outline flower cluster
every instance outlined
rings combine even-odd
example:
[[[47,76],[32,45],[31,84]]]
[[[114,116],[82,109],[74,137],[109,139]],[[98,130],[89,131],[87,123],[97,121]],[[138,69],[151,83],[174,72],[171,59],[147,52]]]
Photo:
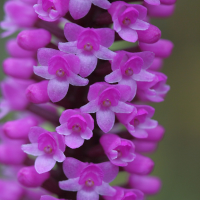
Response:
[[[16,38],[9,39],[6,44],[6,49],[10,57],[4,60],[2,65],[4,73],[8,76],[0,83],[2,96],[0,100],[0,120],[10,113],[10,121],[0,124],[0,160],[2,171],[0,199],[13,200],[100,200],[144,200],[147,196],[157,194],[162,186],[159,178],[149,175],[154,167],[154,162],[144,154],[154,152],[163,136],[165,129],[152,118],[156,109],[146,104],[153,102],[162,102],[170,88],[166,83],[168,77],[160,71],[164,59],[170,56],[173,48],[173,42],[161,38],[161,30],[149,22],[151,17],[168,17],[173,14],[176,0],[142,0],[138,2],[107,0],[7,0],[4,6],[5,17],[1,24],[1,28],[5,30],[1,36],[6,37],[20,30]],[[129,176],[128,182],[117,185],[113,181],[122,171],[126,172]],[[122,48],[121,44],[126,46],[129,42],[129,48]]]

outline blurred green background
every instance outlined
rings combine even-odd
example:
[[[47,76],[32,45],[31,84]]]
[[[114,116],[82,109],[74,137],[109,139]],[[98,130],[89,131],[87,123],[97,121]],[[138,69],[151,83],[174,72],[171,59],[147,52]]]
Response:
[[[171,89],[167,96],[165,102],[152,105],[156,108],[156,112],[154,119],[158,120],[166,129],[165,137],[159,146],[158,151],[151,156],[155,162],[155,169],[153,174],[160,177],[163,182],[163,187],[159,195],[148,199],[155,200],[196,200],[200,199],[200,115],[199,117],[200,109],[199,102],[200,104],[200,51],[200,1],[195,0],[191,1],[185,0],[178,0],[176,6],[176,10],[173,16],[167,19],[155,19],[151,22],[158,26],[162,31],[162,37],[173,41],[175,46],[173,54],[169,59],[165,60],[163,71],[168,77],[168,83],[171,87]],[[4,49],[5,39],[0,39],[0,62],[7,56]],[[0,1],[0,20],[3,20],[3,0]],[[2,80],[2,71],[0,71],[0,77]]]

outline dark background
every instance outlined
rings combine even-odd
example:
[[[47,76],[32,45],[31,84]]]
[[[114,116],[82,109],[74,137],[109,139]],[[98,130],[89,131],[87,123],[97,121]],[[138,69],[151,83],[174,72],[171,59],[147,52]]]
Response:
[[[178,0],[176,6],[176,10],[173,16],[167,19],[156,19],[151,22],[158,26],[162,31],[162,37],[173,41],[175,46],[172,56],[165,61],[163,71],[168,77],[168,84],[172,87],[164,102],[157,104],[152,104],[156,109],[156,113],[154,117],[161,124],[165,127],[166,131],[164,139],[160,144],[157,152],[152,155],[152,157],[155,162],[155,169],[153,174],[160,177],[163,182],[163,187],[159,195],[149,198],[153,200],[196,200],[200,199],[200,129],[200,105],[200,51],[200,1],[195,0],[191,1],[187,0]],[[7,56],[4,49],[5,39],[0,39],[0,63]],[[0,20],[3,20],[3,0],[0,1]],[[0,71],[0,77],[2,80],[2,71]]]

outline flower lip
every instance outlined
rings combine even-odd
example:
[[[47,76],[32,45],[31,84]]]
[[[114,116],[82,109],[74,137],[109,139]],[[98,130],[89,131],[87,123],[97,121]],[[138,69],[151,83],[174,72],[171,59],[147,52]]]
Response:
[[[144,65],[144,62],[142,58],[138,56],[134,56],[130,58],[125,64],[121,66],[121,70],[122,74],[124,74],[126,76],[133,76],[131,75],[136,74],[140,73],[141,70],[143,65]]]
[[[71,130],[77,133],[82,132],[84,132],[85,131],[87,127],[87,123],[84,118],[80,115],[74,115],[70,117],[67,122],[69,124],[67,125],[69,129],[73,129]]]
[[[144,123],[146,118],[148,114],[148,112],[144,109],[138,109],[137,114],[132,120],[130,123],[131,124],[134,126],[138,126],[140,123]]]
[[[116,89],[112,87],[106,89],[100,94],[99,98],[99,102],[98,103],[104,107],[117,106],[121,95],[120,96],[120,92]]]
[[[83,185],[83,184],[88,187],[97,186],[98,186],[102,185],[103,175],[103,173],[101,169],[97,166],[93,164],[91,164],[84,169],[82,171],[80,175],[79,184]]]
[[[45,153],[49,154],[54,153],[57,147],[56,141],[54,137],[48,132],[44,133],[42,133],[38,138],[38,149],[45,152]]]
[[[56,75],[56,76],[61,77],[68,76],[69,74],[69,70],[68,72],[69,66],[67,62],[62,56],[56,55],[54,56],[49,60],[48,65],[49,66],[48,69],[49,74]]]
[[[99,36],[95,33],[96,32],[90,29],[88,29],[84,31],[79,35],[78,39],[77,48],[79,49],[83,49],[87,51],[92,51],[94,49],[96,51],[98,51],[100,46],[100,41]]]
[[[42,6],[43,10],[47,12],[51,10],[51,9],[56,10],[55,6],[52,0],[42,0]]]
[[[119,19],[120,24],[125,26],[129,26],[131,24],[135,23],[139,15],[139,13],[136,9],[132,7],[127,7],[129,8],[125,9],[126,10],[122,13],[121,14],[118,19]]]

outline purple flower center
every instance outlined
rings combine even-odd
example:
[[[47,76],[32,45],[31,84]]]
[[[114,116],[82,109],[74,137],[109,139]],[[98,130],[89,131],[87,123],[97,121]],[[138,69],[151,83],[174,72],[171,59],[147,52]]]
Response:
[[[90,51],[94,48],[93,47],[90,43],[88,43],[84,45],[84,49],[88,51]]]
[[[73,131],[79,133],[81,130],[81,128],[79,124],[75,124],[72,128]]]
[[[90,187],[94,186],[94,181],[93,181],[90,179],[88,179],[85,183],[86,186]]]
[[[131,20],[130,19],[126,17],[123,21],[123,24],[126,25],[130,25],[131,24]]]
[[[63,69],[59,69],[56,71],[56,75],[59,77],[61,77],[65,76],[65,71]]]
[[[43,10],[47,12],[52,9],[55,10],[56,10],[55,6],[53,2],[53,0],[42,0],[42,6]]]
[[[136,118],[133,120],[134,122],[133,121],[134,127],[138,126],[140,123],[139,119]]]
[[[104,107],[108,107],[111,106],[111,103],[109,99],[105,99],[107,100],[104,100],[102,104]]]
[[[84,118],[80,115],[73,115],[73,116],[69,118],[67,122],[68,123],[67,127],[68,125],[68,129],[72,129],[73,132],[77,133],[84,132],[86,130],[87,126],[87,124]]]
[[[129,66],[129,68],[125,70],[125,74],[128,76],[132,76],[133,75],[133,71]]]

